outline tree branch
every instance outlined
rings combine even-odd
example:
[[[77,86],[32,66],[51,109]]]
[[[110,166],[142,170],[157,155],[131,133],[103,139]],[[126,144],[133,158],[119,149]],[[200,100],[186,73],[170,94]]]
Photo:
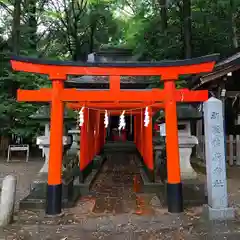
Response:
[[[64,21],[64,20],[60,15],[58,18],[63,25],[67,30],[68,26]],[[49,0],[52,2],[52,6],[53,6],[55,11],[57,12],[61,12],[60,7],[59,9],[59,4],[58,7],[54,4],[52,0]]]
[[[47,2],[47,0],[42,0],[39,5],[38,8],[39,15],[36,17],[36,21],[39,22],[41,16],[44,11],[44,7]]]
[[[0,1],[0,6],[2,6],[11,16],[13,13],[13,11],[4,3]]]
[[[66,40],[69,50],[69,51],[71,54],[72,56],[73,52],[73,51],[71,43],[71,38],[70,38],[72,30],[71,29],[70,19],[69,16],[69,12],[68,12],[66,0],[63,0],[63,4],[65,15],[65,19],[67,23],[66,24],[66,29],[67,31],[66,36]]]

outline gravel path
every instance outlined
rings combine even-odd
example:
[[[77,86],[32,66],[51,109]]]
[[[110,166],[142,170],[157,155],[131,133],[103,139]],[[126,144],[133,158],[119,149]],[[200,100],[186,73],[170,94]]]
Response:
[[[129,159],[119,155],[118,160],[105,166],[105,175],[100,176],[97,180],[93,188],[93,196],[86,197],[79,200],[75,207],[64,211],[64,215],[62,217],[50,219],[45,217],[44,211],[18,211],[16,214],[16,222],[7,228],[0,231],[0,240],[40,239],[45,240],[89,240],[93,239],[126,240],[153,240],[157,239],[184,240],[211,240],[220,240],[225,239],[236,240],[240,240],[240,225],[239,216],[235,222],[208,223],[201,215],[202,207],[196,207],[189,209],[185,209],[185,213],[178,215],[168,214],[167,209],[161,207],[156,199],[155,195],[134,194],[132,186],[133,184],[132,178],[137,174],[134,167],[134,163]],[[7,163],[2,160],[0,163],[0,178],[12,173],[17,176],[18,183],[17,188],[17,202],[27,195],[31,182],[43,163],[41,160],[31,160],[27,163],[21,162],[15,162]],[[232,178],[228,179],[228,188],[230,203],[236,207],[237,213],[239,213],[240,195],[240,169],[235,168],[236,176],[231,174]],[[132,201],[137,195],[141,196],[143,201],[151,199],[150,207],[153,211],[148,211],[147,214],[136,212],[137,201]],[[124,163],[129,163],[127,172],[121,164],[121,158]],[[113,200],[105,202],[102,200],[110,199],[112,195]],[[99,207],[98,209],[96,205],[97,198]],[[121,201],[116,201],[119,197]],[[103,194],[99,195],[101,190]]]
[[[29,193],[30,185],[35,176],[38,172],[43,164],[43,160],[34,159],[30,159],[30,160],[27,164],[24,160],[15,161],[7,163],[5,159],[0,159],[0,179],[2,179],[6,176],[10,174],[15,176],[17,177],[17,181],[16,202],[16,210],[18,209],[19,201],[25,197]]]

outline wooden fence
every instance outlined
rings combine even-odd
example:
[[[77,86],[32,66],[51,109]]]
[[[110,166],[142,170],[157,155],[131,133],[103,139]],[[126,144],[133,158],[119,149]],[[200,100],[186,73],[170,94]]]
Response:
[[[228,135],[226,139],[226,150],[227,160],[227,164],[231,166],[235,165],[240,166],[240,135]],[[197,154],[197,158],[198,157],[202,159],[205,159],[205,143],[204,136],[200,136],[199,138],[198,136],[199,143],[196,150]]]

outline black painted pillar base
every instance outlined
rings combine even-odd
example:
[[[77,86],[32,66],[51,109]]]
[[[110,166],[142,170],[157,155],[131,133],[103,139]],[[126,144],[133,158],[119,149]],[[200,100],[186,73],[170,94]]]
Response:
[[[59,185],[48,185],[47,188],[47,193],[46,210],[46,214],[49,215],[56,215],[61,214],[62,206],[62,184],[57,184]]]
[[[183,212],[183,200],[182,187],[182,183],[178,183],[174,184],[167,183],[167,198],[168,208],[168,212],[173,213],[179,213]]]

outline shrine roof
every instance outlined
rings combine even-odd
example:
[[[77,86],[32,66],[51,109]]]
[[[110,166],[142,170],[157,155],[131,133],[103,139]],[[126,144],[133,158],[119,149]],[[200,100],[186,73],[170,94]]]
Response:
[[[92,76],[72,77],[72,76],[68,78],[69,79],[65,82],[66,86],[66,87],[77,86],[83,86],[87,84],[90,86],[91,84],[96,86],[97,85],[103,85],[99,88],[109,88],[109,76]],[[151,77],[133,76],[121,76],[120,79],[120,83],[122,84],[121,88],[133,87],[140,88],[145,88],[150,84],[154,82],[149,78]]]
[[[88,55],[87,62],[109,62],[109,61],[125,62],[123,63],[129,62],[138,61],[140,56],[139,54],[133,54],[133,49],[122,46],[114,47],[106,45],[108,46],[101,46],[99,50]],[[84,76],[68,76],[68,80],[65,83],[65,87],[90,88],[109,89],[109,76],[94,76],[86,75]],[[135,88],[139,89],[140,88],[145,89],[151,83],[149,77],[137,76],[120,76],[121,89],[131,88]]]
[[[88,58],[86,62],[59,61],[53,60],[46,60],[42,59],[32,58],[17,56],[12,57],[13,61],[36,65],[35,69],[42,68],[46,66],[69,67],[69,68],[74,67],[86,68],[85,74],[81,75],[68,75],[67,80],[64,84],[66,88],[96,88],[109,89],[109,76],[101,75],[103,76],[98,76],[98,74],[84,75],[88,73],[88,67],[89,69],[89,74],[92,73],[90,68],[110,68],[108,69],[126,68],[121,70],[125,76],[120,76],[121,89],[130,89],[134,88],[139,89],[144,89],[148,87],[151,83],[156,83],[156,80],[145,74],[142,74],[146,76],[142,76],[138,73],[135,74],[139,76],[129,76],[127,73],[129,68],[133,69],[137,67],[149,69],[152,74],[151,69],[155,68],[182,67],[189,66],[189,67],[210,62],[215,62],[218,58],[218,54],[214,54],[191,59],[177,60],[173,60],[153,61],[149,62],[139,61],[140,55],[134,55],[132,49],[120,47],[112,47],[106,46],[101,48],[97,51],[93,53],[88,54]],[[44,70],[41,72],[45,72]]]
[[[36,112],[37,113],[31,114],[29,118],[34,119],[32,120],[43,121],[50,121],[50,109],[49,105],[44,105],[40,107]],[[64,115],[64,119],[67,120],[71,120],[72,118],[72,116],[69,116],[68,112],[70,112],[66,109],[65,108]]]
[[[214,62],[218,60],[219,54],[211,54],[213,55],[209,55],[195,58],[179,60],[167,60],[150,62],[140,61],[125,61],[103,62],[94,62],[66,61],[48,60],[37,58],[32,58],[21,56],[12,56],[10,60],[17,61],[28,63],[44,65],[62,66],[87,67],[103,67],[101,68],[108,67],[122,68],[143,67],[166,67],[181,66],[185,66],[199,64],[209,62]]]
[[[206,84],[211,84],[213,80],[214,81],[218,79],[220,79],[225,76],[230,72],[232,72],[236,71],[240,69],[240,48],[236,53],[232,55],[217,62],[215,66],[213,71],[209,73],[205,73],[196,75],[197,76],[192,77],[192,80],[189,85],[192,89],[197,89],[201,88],[205,86],[206,88]]]
[[[74,81],[84,83],[92,83],[96,82],[101,83],[109,83],[109,76],[91,76],[87,75],[89,76],[74,77],[70,77],[68,80],[68,82]],[[150,81],[146,81],[150,78],[135,76],[122,76],[121,75],[120,80],[123,84],[124,82],[129,83],[133,83],[140,82],[142,83],[143,81],[148,82]]]

